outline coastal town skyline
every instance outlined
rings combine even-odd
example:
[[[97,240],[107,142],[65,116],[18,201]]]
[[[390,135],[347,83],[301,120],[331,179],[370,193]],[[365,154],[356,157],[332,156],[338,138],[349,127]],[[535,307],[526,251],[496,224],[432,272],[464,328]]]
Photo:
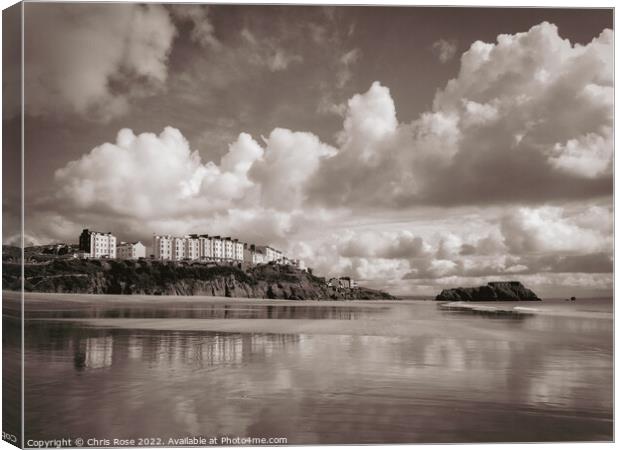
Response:
[[[613,284],[612,135],[613,113],[613,27],[611,10],[585,10],[578,14],[562,9],[455,9],[455,14],[432,8],[159,5],[53,4],[26,4],[24,24],[32,38],[26,47],[25,164],[25,237],[27,245],[74,241],[86,223],[150,244],[153,232],[182,236],[196,229],[275,246],[320,272],[351,277],[395,294],[435,294],[446,286],[478,286],[490,281],[518,279],[544,297],[609,295]],[[18,231],[6,215],[3,242],[14,242]],[[5,104],[5,125],[19,124],[17,109]],[[15,193],[5,192],[4,204],[16,206]],[[88,26],[78,24],[88,16]]]
[[[81,233],[78,240],[79,252],[74,252],[74,257],[101,259],[138,259],[145,258],[168,261],[203,261],[246,262],[254,265],[273,262],[290,265],[305,270],[305,265],[303,261],[290,258],[281,251],[270,246],[253,243],[243,242],[236,238],[229,236],[217,236],[206,234],[192,233],[182,236],[163,235],[152,233],[152,243],[146,245],[140,241],[130,242],[125,241],[111,231],[105,232],[84,228]]]

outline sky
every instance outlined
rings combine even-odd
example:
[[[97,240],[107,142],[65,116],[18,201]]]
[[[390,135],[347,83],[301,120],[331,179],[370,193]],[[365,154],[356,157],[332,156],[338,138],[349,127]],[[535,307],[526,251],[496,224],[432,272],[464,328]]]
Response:
[[[120,240],[151,242],[153,234],[215,233],[280,248],[291,257],[300,258],[319,275],[350,275],[365,285],[401,295],[434,295],[445,287],[474,286],[495,280],[520,280],[544,297],[610,295],[612,287],[613,194],[613,19],[611,9],[361,7],[26,3],[24,16],[25,236],[27,243],[76,242],[82,228],[113,232]],[[3,104],[4,148],[18,148],[19,101]],[[3,188],[4,242],[15,241],[16,192]],[[6,62],[4,89],[19,88],[19,78],[8,72]],[[5,187],[19,174],[4,172]]]

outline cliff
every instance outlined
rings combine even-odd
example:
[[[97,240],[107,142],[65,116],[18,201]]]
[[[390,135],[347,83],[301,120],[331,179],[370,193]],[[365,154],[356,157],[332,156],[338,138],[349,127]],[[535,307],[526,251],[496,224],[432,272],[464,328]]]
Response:
[[[26,291],[35,292],[101,294],[192,295],[280,299],[394,299],[387,293],[366,288],[334,290],[326,285],[325,279],[292,266],[269,264],[250,266],[206,263],[117,260],[85,260],[69,258],[54,258],[41,262],[26,257],[27,262],[24,267]],[[5,256],[3,260],[3,289],[18,290],[20,285],[20,265]]]
[[[460,288],[446,289],[442,290],[440,294],[436,296],[436,300],[449,301],[539,301],[541,300],[534,292],[527,288],[517,281],[509,282],[491,282],[484,286],[468,288]]]

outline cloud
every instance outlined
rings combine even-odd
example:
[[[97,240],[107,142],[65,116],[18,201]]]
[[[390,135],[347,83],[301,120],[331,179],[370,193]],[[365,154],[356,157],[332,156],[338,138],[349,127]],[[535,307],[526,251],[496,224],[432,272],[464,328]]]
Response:
[[[367,231],[360,233],[355,233],[349,232],[339,237],[338,252],[341,256],[349,258],[370,258],[393,259],[407,259],[420,257],[426,255],[430,250],[429,245],[425,243],[421,237],[415,236],[409,231],[392,232]]]
[[[524,33],[498,36],[496,43],[475,42],[462,56],[459,74],[435,95],[433,107],[408,124],[399,122],[396,105],[388,87],[377,81],[339,106],[326,97],[325,108],[332,107],[342,113],[343,125],[332,146],[323,142],[314,133],[277,127],[260,139],[229,127],[232,141],[219,160],[205,161],[178,129],[167,127],[159,135],[122,129],[113,143],[102,144],[56,171],[54,209],[41,200],[41,217],[30,221],[31,235],[42,240],[48,232],[56,237],[73,235],[88,223],[140,237],[152,232],[180,234],[194,232],[230,234],[251,242],[276,244],[292,256],[301,257],[320,274],[351,276],[376,283],[431,286],[461,282],[471,284],[492,277],[503,279],[528,277],[541,286],[573,273],[586,284],[598,280],[605,284],[611,267],[612,213],[608,203],[611,192],[612,79],[610,66],[612,32],[607,30],[587,45],[573,45],[559,36],[555,26],[543,23]],[[266,70],[285,70],[268,66],[279,50],[278,42],[264,41],[247,29],[241,31],[239,52],[213,52],[233,66],[242,55],[258,58],[247,63]],[[440,224],[420,226],[427,211],[443,218]],[[352,64],[359,55],[343,53],[342,63]]]
[[[550,252],[584,252],[589,253],[607,251],[612,247],[612,240],[608,225],[612,219],[612,212],[604,208],[594,207],[585,212],[598,222],[585,226],[579,223],[581,216],[573,217],[565,214],[562,208],[556,207],[541,207],[539,208],[520,208],[504,217],[501,223],[501,231],[505,239],[506,244],[510,251],[516,254]]]
[[[605,128],[601,130],[601,134],[589,133],[567,141],[565,144],[558,143],[554,146],[552,154],[549,158],[549,161],[553,167],[571,174],[588,178],[594,178],[601,175],[610,174],[612,170],[611,166],[613,145],[611,128]]]
[[[188,142],[178,129],[168,127],[158,135],[151,133],[134,134],[132,130],[124,129],[119,132],[115,143],[106,143],[95,148],[77,160],[56,171],[55,178],[58,187],[57,196],[62,203],[84,210],[104,210],[118,215],[144,219],[182,215],[201,209],[205,212],[229,207],[232,201],[251,201],[249,193],[254,185],[248,178],[247,174],[253,162],[262,156],[262,149],[249,135],[242,133],[230,147],[219,166],[212,162],[203,163],[198,153],[191,150]]]
[[[441,63],[446,63],[454,58],[456,54],[457,48],[456,41],[450,40],[441,39],[433,43],[432,48]]]
[[[169,6],[170,10],[175,18],[180,21],[190,22],[192,29],[190,35],[192,40],[203,46],[210,46],[218,50],[222,45],[215,35],[215,30],[209,16],[209,6],[193,4],[176,4]]]
[[[256,65],[266,67],[272,72],[282,71],[287,69],[291,64],[304,62],[301,55],[290,52],[283,47],[277,39],[263,37],[258,39],[248,28],[244,28],[241,32],[241,36],[245,42],[247,47],[242,47],[237,50],[246,53],[249,61]]]
[[[57,170],[55,174],[56,193],[53,198],[41,200],[38,207],[42,210],[62,212],[72,224],[63,228],[68,233],[75,233],[88,223],[111,227],[142,237],[151,232],[181,234],[198,231],[236,235],[260,243],[286,243],[285,236],[296,231],[300,225],[318,224],[330,217],[320,210],[304,208],[304,183],[319,166],[320,160],[333,154],[335,149],[321,142],[315,135],[279,128],[272,131],[262,146],[247,133],[241,133],[217,163],[213,161],[204,162],[180,131],[167,126],[160,134],[144,133],[137,135],[130,129],[120,130],[114,143],[102,144],[80,158]],[[29,224],[34,233],[42,237],[52,234],[58,238],[67,236],[45,226],[45,222],[33,221]]]
[[[342,88],[352,79],[353,73],[351,67],[354,64],[361,58],[361,51],[359,48],[355,48],[350,50],[343,54],[340,58],[339,64],[340,66],[338,70],[337,75],[336,84],[338,88]]]
[[[280,210],[289,210],[302,207],[305,202],[305,194],[306,183],[315,173],[319,166],[321,160],[336,153],[336,149],[321,142],[315,134],[304,132],[293,132],[287,129],[277,128],[270,133],[268,138],[264,140],[266,145],[265,152],[265,157],[256,163],[252,170],[251,176],[261,187],[262,204]]]
[[[387,87],[376,81],[366,93],[356,95],[349,101],[339,142],[341,146],[339,153],[325,162],[312,187],[313,200],[320,204],[333,205],[341,204],[396,208],[415,205],[463,205],[526,201],[533,202],[586,198],[609,195],[612,188],[611,168],[613,108],[612,46],[613,32],[607,29],[586,45],[574,45],[559,36],[556,26],[543,22],[524,33],[498,36],[496,43],[475,42],[462,56],[459,74],[435,95],[432,109],[410,123],[397,123],[394,102]]]
[[[25,46],[25,64],[28,69],[25,73],[26,109],[28,114],[37,115],[65,113],[73,113],[92,119],[105,121],[125,113],[133,99],[149,95],[161,89],[167,78],[167,62],[176,30],[165,8],[157,5],[130,5],[80,4],[70,5],[32,3],[25,7],[25,26],[29,31]]]

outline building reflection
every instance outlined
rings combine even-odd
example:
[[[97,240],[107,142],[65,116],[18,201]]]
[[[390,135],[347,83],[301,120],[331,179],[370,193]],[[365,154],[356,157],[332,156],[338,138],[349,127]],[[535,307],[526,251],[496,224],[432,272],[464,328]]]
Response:
[[[226,364],[241,364],[248,361],[261,361],[286,346],[297,345],[301,338],[297,335],[277,335],[206,333],[202,334],[178,332],[150,332],[142,334],[121,335],[110,332],[106,336],[86,337],[76,337],[72,345],[74,352],[74,365],[77,370],[107,368],[114,363],[125,364],[127,360],[136,360],[148,362],[151,367],[164,368],[178,368],[186,366],[205,367]]]
[[[98,369],[112,366],[112,361],[114,338],[111,336],[99,337],[89,337],[83,340],[78,346],[74,355],[74,364],[77,370],[81,370],[85,368],[94,369]]]

